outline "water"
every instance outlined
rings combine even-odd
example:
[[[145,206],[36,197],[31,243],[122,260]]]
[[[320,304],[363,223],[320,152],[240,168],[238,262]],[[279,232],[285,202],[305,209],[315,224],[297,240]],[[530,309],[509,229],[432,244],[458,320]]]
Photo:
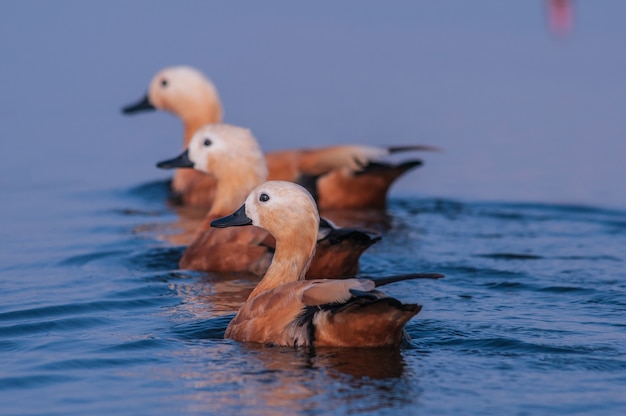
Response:
[[[422,303],[425,309],[406,326],[413,340],[408,348],[397,351],[320,350],[316,352],[248,345],[222,339],[226,325],[254,281],[241,276],[219,281],[207,274],[176,270],[181,249],[160,238],[165,233],[161,226],[176,221],[178,216],[163,203],[168,184],[155,182],[122,189],[13,191],[13,220],[4,219],[0,320],[1,355],[0,388],[4,414],[282,414],[395,414],[399,412],[449,414],[540,414],[544,413],[619,414],[626,409],[626,330],[623,317],[626,310],[624,263],[626,259],[626,212],[587,207],[532,204],[486,203],[424,198],[394,198],[388,211],[392,227],[380,242],[363,255],[362,274],[372,276],[413,271],[438,271],[447,274],[444,280],[402,282],[386,287],[388,293],[405,301]],[[26,213],[33,193],[46,202],[36,217]]]
[[[557,38],[549,32],[543,2],[395,2],[393,7],[367,1],[297,5],[292,2],[151,2],[0,2],[0,413],[8,415],[201,414],[626,414],[626,192],[624,187],[626,56],[623,52],[625,2],[575,2],[574,32]],[[420,271],[445,272],[444,280],[403,282],[386,287],[388,294],[425,307],[407,326],[413,341],[401,351],[319,350],[315,352],[247,345],[222,339],[227,323],[255,282],[243,276],[215,277],[176,269],[183,248],[168,225],[180,224],[178,214],[164,203],[169,172],[156,171],[153,163],[180,153],[181,124],[166,114],[122,117],[119,108],[141,97],[156,70],[174,64],[190,64],[203,70],[218,84],[228,122],[252,128],[265,150],[346,143],[390,144],[423,143],[442,147],[444,153],[424,154],[425,166],[401,179],[393,189],[384,238],[362,256],[362,274],[371,276]]]

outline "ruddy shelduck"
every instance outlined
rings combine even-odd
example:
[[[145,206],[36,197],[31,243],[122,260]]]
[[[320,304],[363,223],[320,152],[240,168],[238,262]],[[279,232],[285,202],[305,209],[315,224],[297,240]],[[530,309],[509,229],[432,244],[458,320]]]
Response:
[[[242,204],[249,192],[266,179],[267,170],[262,152],[250,130],[228,124],[209,124],[199,129],[189,143],[189,147],[177,158],[161,162],[157,166],[164,168],[194,168],[211,176],[215,181],[215,197],[212,205],[192,242],[185,251],[180,262],[180,268],[219,272],[230,271],[248,271],[262,276],[269,264],[274,250],[274,239],[265,231],[255,227],[222,230],[209,227],[212,220],[229,214]],[[335,278],[353,277],[358,271],[359,257],[367,248],[380,239],[378,235],[360,230],[336,227],[330,221],[324,220],[318,232],[317,253],[308,272],[309,277],[325,276]]]
[[[404,329],[404,324],[421,310],[421,306],[416,304],[405,304],[376,290],[376,286],[401,280],[415,278],[441,278],[441,274],[422,274],[395,276],[378,281],[369,279],[319,280],[303,280],[315,251],[319,216],[314,199],[304,188],[294,183],[281,181],[270,181],[256,187],[238,210],[231,215],[211,222],[213,227],[226,227],[252,225],[262,228],[274,236],[276,243],[276,250],[270,266],[262,279],[249,296],[227,328],[225,337],[236,340],[290,346],[388,347],[398,346],[406,335]]]
[[[340,209],[385,208],[388,190],[396,179],[408,171],[422,165],[422,160],[416,159],[397,164],[386,163],[382,161],[385,156],[398,152],[420,150],[437,150],[433,147],[418,145],[383,147],[359,145],[345,145],[314,149],[286,150],[267,153],[268,179],[292,181],[304,185],[315,197],[321,210]],[[171,112],[182,119],[184,126],[184,149],[194,134],[202,125],[222,122],[222,105],[216,88],[212,82],[196,69],[185,66],[165,68],[155,75],[150,84],[146,96],[138,102],[123,108],[125,114],[157,109]],[[174,175],[172,186],[176,199],[186,205],[210,207],[214,197],[215,178],[191,170],[177,170]]]

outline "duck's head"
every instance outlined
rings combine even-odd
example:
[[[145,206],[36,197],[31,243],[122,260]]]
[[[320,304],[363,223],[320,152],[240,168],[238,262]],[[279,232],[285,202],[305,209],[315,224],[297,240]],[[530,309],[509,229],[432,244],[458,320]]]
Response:
[[[254,185],[264,181],[267,175],[267,169],[263,153],[257,141],[249,129],[226,124],[210,124],[202,127],[194,134],[187,149],[178,157],[157,163],[157,167],[164,169],[181,168],[193,168],[212,175],[220,179],[225,179],[247,175],[253,175],[256,181]]]
[[[278,181],[269,181],[257,186],[248,196],[243,206],[230,216],[218,219],[211,223],[212,227],[222,228],[234,226],[253,225],[264,229],[274,236],[277,241],[294,241],[298,239],[311,239],[315,245],[319,224],[319,215],[316,204],[310,193],[305,188],[292,182]]]
[[[139,101],[123,108],[123,114],[132,114],[143,111],[154,110],[163,110],[171,112],[188,121],[195,121],[200,118],[204,119],[202,123],[213,123],[221,121],[221,106],[219,96],[213,83],[199,71],[187,66],[177,66],[163,69],[154,76],[149,86],[147,94]]]

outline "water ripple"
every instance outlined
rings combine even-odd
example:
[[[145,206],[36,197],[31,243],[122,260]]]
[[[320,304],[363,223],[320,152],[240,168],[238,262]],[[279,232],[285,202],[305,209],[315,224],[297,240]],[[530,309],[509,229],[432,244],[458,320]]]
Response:
[[[60,266],[83,266],[92,262],[97,261],[114,258],[117,258],[127,253],[127,251],[121,250],[112,250],[108,251],[103,251],[92,253],[73,256],[68,258],[64,260],[59,263]]]
[[[462,351],[466,351],[486,353],[492,353],[513,352],[521,354],[526,353],[564,354],[577,354],[582,352],[581,350],[568,347],[558,347],[541,344],[530,343],[515,339],[509,338],[500,337],[496,338],[474,339],[457,339],[433,343],[439,346],[460,346]]]
[[[118,310],[130,310],[155,306],[159,301],[153,298],[145,298],[143,299],[133,299],[121,301],[100,301],[49,306],[0,313],[0,321],[11,321],[40,318],[44,317],[47,318],[57,316],[71,315],[75,314],[80,315],[96,312]]]
[[[147,357],[119,358],[89,358],[71,359],[54,362],[43,365],[37,367],[38,370],[43,371],[47,370],[50,371],[84,369],[94,370],[92,369],[115,367],[131,367],[137,365],[155,363],[159,361],[159,358]]]
[[[124,191],[125,194],[152,202],[161,202],[169,196],[171,187],[171,180],[157,180],[141,184]]]
[[[76,317],[72,318],[21,324],[0,327],[0,337],[11,337],[32,335],[40,333],[73,331],[96,328],[109,325],[112,321],[110,319],[98,317]]]
[[[595,293],[597,290],[586,288],[581,287],[565,286],[551,286],[547,287],[536,289],[541,292],[560,293],[575,293],[586,294]]]
[[[126,352],[140,350],[156,349],[157,350],[162,348],[168,344],[168,343],[162,340],[151,338],[146,339],[142,339],[126,342],[116,345],[106,347],[99,350],[99,352],[107,353]]]
[[[476,257],[489,258],[493,259],[514,260],[537,260],[545,258],[539,255],[528,254],[516,253],[491,253],[489,254],[478,254],[474,256]]]
[[[38,388],[60,383],[69,382],[77,380],[79,378],[66,375],[44,373],[42,374],[30,374],[26,376],[18,377],[0,377],[0,390],[5,391]]]
[[[178,269],[178,264],[186,247],[158,247],[142,251],[131,256],[125,259],[126,264],[131,268],[135,270],[155,271],[172,270]]]
[[[224,334],[229,323],[234,318],[235,314],[227,315],[205,320],[189,322],[177,325],[171,331],[178,337],[182,339],[224,339]]]
[[[110,414],[135,403],[133,410],[163,414],[252,412],[310,414],[326,412],[384,414],[416,412],[458,414],[488,398],[496,409],[519,399],[511,413],[522,413],[540,390],[559,414],[568,409],[552,397],[561,390],[576,398],[588,391],[589,413],[595,413],[610,400],[619,400],[620,375],[626,370],[623,312],[626,308],[626,280],[621,266],[626,260],[623,238],[624,213],[576,207],[556,207],[528,204],[469,203],[436,199],[392,201],[390,208],[391,228],[385,229],[383,241],[363,254],[362,273],[375,277],[396,272],[434,271],[446,274],[446,278],[436,282],[405,282],[385,287],[385,292],[406,302],[423,304],[425,309],[405,326],[412,340],[408,348],[392,351],[319,350],[313,354],[288,348],[275,348],[223,340],[226,327],[257,280],[177,269],[183,248],[161,239],[162,223],[185,214],[162,203],[170,184],[161,181],[104,196],[118,199],[103,205],[102,195],[81,193],[71,202],[93,205],[69,227],[61,245],[49,244],[26,252],[27,265],[4,264],[0,292],[5,294],[0,321],[0,348],[6,356],[0,376],[0,390],[12,389],[12,408],[19,410],[35,391],[47,405],[32,408],[43,413],[64,413],[58,409],[76,410],[67,403],[85,404],[75,414]],[[64,210],[61,218],[74,221]],[[48,241],[57,241],[59,230]],[[47,270],[45,282],[39,271]]]

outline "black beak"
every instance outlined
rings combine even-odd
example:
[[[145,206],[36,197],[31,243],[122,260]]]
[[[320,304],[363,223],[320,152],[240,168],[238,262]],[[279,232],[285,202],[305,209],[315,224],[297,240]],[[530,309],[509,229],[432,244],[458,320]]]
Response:
[[[147,94],[138,102],[134,104],[129,105],[123,108],[122,111],[125,114],[131,114],[143,111],[156,110],[156,107],[150,102]]]
[[[188,148],[182,154],[177,157],[173,159],[162,161],[157,163],[157,167],[162,169],[183,168],[194,168],[194,163],[189,159],[188,154]]]
[[[228,216],[215,220],[211,222],[211,227],[224,228],[234,226],[252,225],[252,220],[246,216],[245,211],[245,203],[234,213]]]

